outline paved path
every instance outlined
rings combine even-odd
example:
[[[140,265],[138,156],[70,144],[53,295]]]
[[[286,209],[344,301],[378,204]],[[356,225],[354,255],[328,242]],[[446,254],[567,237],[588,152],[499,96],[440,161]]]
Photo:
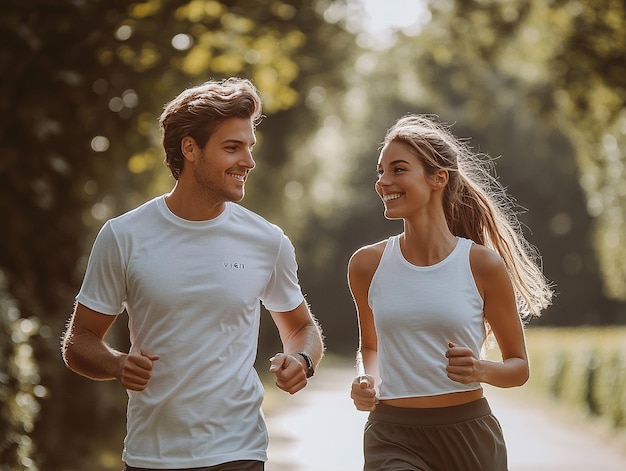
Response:
[[[348,367],[323,367],[312,381],[307,389],[294,396],[283,395],[273,400],[281,402],[266,414],[270,435],[269,460],[265,471],[359,471],[362,466],[362,430],[367,414],[355,410],[349,395],[349,385],[352,381],[353,369]],[[486,394],[495,413],[501,422],[508,445],[509,459],[509,471],[622,471],[626,470],[626,452],[615,443],[607,441],[596,427],[582,423],[523,394],[523,389],[509,390],[486,388]]]

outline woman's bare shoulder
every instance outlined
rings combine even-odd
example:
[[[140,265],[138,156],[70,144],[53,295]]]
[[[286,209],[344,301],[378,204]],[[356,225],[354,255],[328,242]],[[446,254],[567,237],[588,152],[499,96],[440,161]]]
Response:
[[[470,261],[472,268],[476,273],[485,275],[493,272],[494,270],[499,271],[505,268],[503,259],[495,250],[479,244],[474,243],[471,248],[470,255]]]
[[[351,257],[348,264],[350,273],[357,274],[373,274],[379,263],[387,243],[387,239],[359,248]]]
[[[488,289],[496,286],[501,287],[501,283],[510,283],[508,270],[502,258],[499,253],[492,249],[478,244],[473,244],[470,253],[470,265],[479,289],[482,292]]]

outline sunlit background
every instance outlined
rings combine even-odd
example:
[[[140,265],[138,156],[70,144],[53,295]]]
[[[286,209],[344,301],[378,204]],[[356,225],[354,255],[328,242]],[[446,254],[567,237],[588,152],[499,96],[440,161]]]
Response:
[[[163,105],[185,88],[208,79],[236,75],[251,78],[263,93],[265,118],[258,128],[257,162],[243,204],[283,227],[296,246],[302,287],[327,336],[328,363],[349,364],[357,344],[356,317],[345,279],[347,260],[356,248],[401,231],[399,224],[385,220],[373,188],[377,153],[386,129],[400,116],[410,112],[436,114],[478,150],[494,158],[497,175],[517,201],[527,237],[542,253],[545,273],[554,282],[557,298],[541,317],[530,321],[526,330],[534,375],[526,389],[605,425],[615,437],[626,430],[626,143],[626,12],[624,3],[610,0],[482,0],[362,0],[150,0],[34,1],[6,0],[0,8],[0,193],[2,231],[0,249],[0,469],[37,471],[119,470],[126,397],[118,384],[89,381],[66,370],[59,355],[59,341],[81,281],[90,247],[102,222],[172,188],[173,181],[163,164],[157,121]],[[258,369],[263,372],[266,358],[280,347],[274,327],[263,318]],[[128,343],[124,315],[108,339],[121,349]]]

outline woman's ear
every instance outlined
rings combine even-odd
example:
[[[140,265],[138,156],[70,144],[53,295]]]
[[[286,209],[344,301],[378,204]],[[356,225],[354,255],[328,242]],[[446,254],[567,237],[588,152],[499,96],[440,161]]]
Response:
[[[436,190],[437,189],[444,188],[447,183],[449,179],[449,174],[447,170],[443,169],[438,169],[432,176],[432,183]]]

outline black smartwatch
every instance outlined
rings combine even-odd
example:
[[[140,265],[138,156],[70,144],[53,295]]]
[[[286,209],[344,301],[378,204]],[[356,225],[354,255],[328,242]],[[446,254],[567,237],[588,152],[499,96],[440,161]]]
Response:
[[[312,377],[313,376],[315,372],[313,367],[313,363],[311,358],[307,353],[301,352],[297,352],[297,354],[302,356],[304,358],[306,365],[306,377],[307,379]]]

